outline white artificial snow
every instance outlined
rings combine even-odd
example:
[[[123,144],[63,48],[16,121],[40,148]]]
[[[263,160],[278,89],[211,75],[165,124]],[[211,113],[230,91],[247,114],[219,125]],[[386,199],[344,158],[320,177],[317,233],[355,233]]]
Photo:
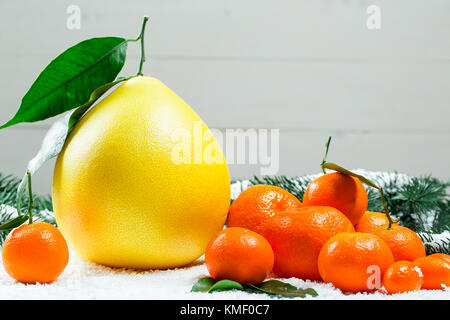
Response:
[[[209,275],[202,258],[198,260],[188,267],[170,270],[152,271],[137,271],[105,267],[94,263],[82,261],[71,251],[69,264],[58,280],[51,284],[24,285],[17,282],[8,276],[4,269],[0,267],[0,299],[149,299],[193,299],[198,300],[223,299],[227,300],[244,299],[280,299],[263,294],[251,294],[240,291],[205,293],[190,293],[191,286],[201,277]],[[450,287],[443,290],[423,290],[410,293],[391,295],[379,293],[368,294],[364,293],[350,294],[344,294],[329,284],[319,283],[292,278],[290,279],[281,279],[299,287],[311,287],[315,289],[319,296],[315,298],[309,297],[304,299],[440,299],[450,299]]]
[[[416,265],[413,269],[417,272],[420,278],[423,278],[424,277],[421,269],[417,266]]]
[[[17,217],[17,210],[15,208],[8,205],[0,204],[0,212],[5,215],[10,215],[12,219],[13,218]]]
[[[435,249],[439,249],[439,247],[443,245],[446,240],[447,242],[449,238],[450,240],[450,231],[445,231],[439,234],[426,234],[426,241],[424,241],[424,244],[431,247]],[[420,235],[423,233],[417,233]],[[428,238],[430,238],[430,241],[428,241]]]

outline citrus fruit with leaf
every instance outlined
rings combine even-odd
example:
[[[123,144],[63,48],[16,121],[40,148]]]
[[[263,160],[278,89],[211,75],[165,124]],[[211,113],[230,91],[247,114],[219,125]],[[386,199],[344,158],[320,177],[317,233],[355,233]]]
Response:
[[[420,290],[423,283],[423,276],[420,270],[409,261],[398,261],[389,266],[389,267],[384,275],[383,280],[383,285],[387,292],[391,294],[402,293],[413,291]]]
[[[231,280],[243,284],[249,283],[254,284],[259,284],[268,276],[272,269],[274,261],[274,254],[270,244],[264,237],[257,233],[247,229],[238,227],[231,227],[217,233],[210,241],[205,252],[205,262],[211,276],[216,280]]]
[[[265,230],[263,234],[272,246],[275,254],[275,261],[273,271],[277,276],[286,278],[293,277],[304,279],[319,280],[320,276],[317,263],[318,256],[321,249],[325,242],[333,236],[341,232],[354,232],[353,224],[338,210],[332,207],[310,206],[276,213],[267,221]]]
[[[366,210],[368,202],[367,193],[362,183],[357,178],[338,172],[334,172],[332,173],[328,173],[310,182],[305,191],[302,202],[306,206],[330,206],[336,208],[349,218],[349,220],[356,225]]]
[[[382,238],[390,248],[393,255],[395,261],[405,260],[409,261],[413,261],[420,257],[424,257],[426,253],[424,245],[422,241],[418,235],[413,231],[409,228],[397,225],[392,225],[390,229],[384,227],[380,228],[374,228],[370,233],[374,234]]]
[[[414,260],[413,265],[418,267],[421,271],[424,277],[424,281],[422,287],[424,289],[443,289],[443,285],[444,286],[450,287],[450,263],[443,259],[433,256],[426,256]]]
[[[268,219],[278,212],[302,207],[301,202],[292,194],[285,190],[276,186],[259,184],[252,186],[243,191],[233,202],[230,208],[227,224],[230,227],[241,227],[249,229],[262,234],[266,223]]]
[[[40,222],[29,224],[24,224],[13,230],[7,236],[2,249],[2,259],[5,270],[8,274],[19,282],[28,283],[50,283],[57,279],[67,265],[69,257],[68,247],[64,238],[58,229],[49,223]]]
[[[355,231],[360,232],[371,233],[373,230],[383,228],[388,228],[389,224],[389,221],[385,213],[380,212],[376,212],[366,211],[355,226]],[[392,226],[397,224],[398,223],[393,223]]]
[[[353,233],[340,233],[329,239],[321,249],[318,259],[318,267],[321,278],[327,283],[331,283],[337,288],[345,292],[372,291],[378,289],[381,284],[381,279],[388,268],[394,261],[392,253],[386,243],[379,237],[372,234],[355,232]]]
[[[54,172],[52,193],[54,211],[58,225],[72,248],[84,259],[110,266],[137,268],[168,268],[186,265],[202,255],[210,238],[223,227],[230,204],[230,179],[227,165],[220,147],[209,129],[197,114],[179,97],[159,80],[150,77],[138,76],[125,82],[94,107],[76,124],[57,159]]]

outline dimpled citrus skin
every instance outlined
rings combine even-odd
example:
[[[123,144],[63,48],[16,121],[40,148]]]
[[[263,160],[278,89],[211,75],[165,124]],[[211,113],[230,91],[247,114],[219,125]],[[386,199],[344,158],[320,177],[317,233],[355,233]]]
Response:
[[[333,172],[324,175],[310,182],[310,183],[305,191],[302,201],[303,205],[308,206],[330,206],[336,208],[349,218],[350,221],[355,225],[366,211],[368,200],[367,193],[362,183],[357,178],[337,172]]]
[[[369,288],[368,283],[369,277],[373,276],[374,272],[367,268],[372,266],[376,266],[380,272],[381,280],[386,270],[394,261],[392,253],[386,243],[379,237],[372,234],[355,232],[353,233],[340,233],[329,239],[321,249],[318,260],[318,266],[321,277],[326,282],[332,283],[335,287],[340,289],[345,292],[374,291],[378,288]]]
[[[5,240],[2,251],[2,259],[4,267],[8,274],[19,282],[28,283],[49,283],[54,281],[63,271],[68,263],[69,257],[68,247],[64,238],[58,229],[52,225],[44,222],[37,222],[30,225],[24,224],[10,232]]]
[[[387,228],[389,224],[389,221],[385,213],[380,212],[376,212],[366,211],[359,221],[355,227],[356,232],[360,232],[371,233],[373,230],[381,228]],[[392,225],[398,225],[397,223],[393,223]]]
[[[416,259],[413,263],[413,265],[418,267],[421,271],[424,277],[424,281],[422,287],[424,289],[443,289],[442,285],[449,287],[450,285],[450,264],[446,260],[431,256],[427,256]]]
[[[266,221],[277,212],[298,208],[302,206],[301,202],[292,194],[281,188],[276,186],[259,184],[252,186],[243,191],[233,202],[230,208],[227,224],[230,227],[241,227],[249,229],[258,233],[263,233]]]
[[[398,261],[402,260],[413,261],[418,258],[423,257],[426,255],[425,247],[421,239],[415,232],[408,228],[396,225],[392,225],[390,230],[383,228],[373,229],[371,233],[375,234],[383,239],[389,247],[394,257],[394,261]]]
[[[433,257],[445,260],[446,262],[450,264],[450,255],[442,253],[434,253],[436,254],[432,254],[428,256]]]
[[[398,261],[389,266],[389,267],[384,275],[383,280],[383,284],[387,292],[391,294],[401,293],[413,291],[420,290],[423,283],[423,277],[420,271],[409,261]]]
[[[205,262],[211,276],[216,280],[221,280],[226,279],[235,281],[243,284],[247,283],[258,284],[264,280],[269,274],[272,269],[274,261],[274,253],[268,241],[261,235],[248,229],[236,227],[232,227],[219,232],[212,238],[207,247],[205,253]]]
[[[317,261],[320,250],[327,240],[338,233],[343,232],[353,232],[354,228],[351,222],[341,212],[332,207],[312,206],[277,213],[267,221],[266,228],[263,234],[272,246],[275,254],[275,259],[273,271],[277,276],[286,278],[295,277],[303,279],[319,280],[320,278]]]
[[[191,143],[198,139],[193,135],[194,124],[200,125],[204,132],[210,132],[202,120],[183,100],[157,79],[146,77],[136,77],[124,83],[86,114],[74,128],[56,162],[53,181],[53,205],[58,225],[69,244],[83,259],[110,266],[136,268],[168,268],[186,265],[202,255],[210,238],[224,226],[230,202],[230,180],[228,168],[222,152],[215,139],[202,143],[205,154],[214,147],[221,164],[194,163],[194,148],[191,144],[192,164],[175,164],[172,152],[181,144],[175,133],[183,129],[192,134]]]

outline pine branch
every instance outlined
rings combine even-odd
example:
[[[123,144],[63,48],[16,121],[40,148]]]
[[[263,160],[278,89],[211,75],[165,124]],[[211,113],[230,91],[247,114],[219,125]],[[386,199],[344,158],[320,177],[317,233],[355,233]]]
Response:
[[[255,176],[249,181],[253,184],[265,184],[277,186],[282,188],[288,191],[294,195],[301,200],[308,184],[314,179],[308,176],[300,177],[294,177],[292,178],[284,176],[269,176],[259,177]]]
[[[11,205],[15,202],[15,198],[17,187],[19,183],[20,182],[18,178],[11,175],[5,175],[0,172],[0,203],[3,204]]]
[[[413,177],[409,183],[401,187],[396,194],[392,196],[392,200],[395,205],[400,217],[403,221],[403,224],[409,227],[416,227],[420,232],[420,228],[425,231],[441,232],[450,225],[450,214],[449,199],[446,191],[449,186],[448,182],[443,182],[429,176],[421,178]]]
[[[450,237],[446,237],[442,239],[436,240],[433,234],[424,232],[426,233],[418,233],[419,236],[424,243],[426,249],[426,253],[428,254],[439,253],[445,253],[449,254],[450,252]]]
[[[21,179],[11,175],[5,175],[0,172],[0,204],[8,205],[14,207],[16,206],[16,201],[17,189]],[[52,211],[52,202],[50,196],[40,196],[33,194],[34,207],[35,211],[48,210]],[[23,209],[27,207],[28,196],[25,193],[23,203]]]
[[[17,189],[21,179],[11,175],[6,175],[0,172],[0,225],[10,220],[17,214],[14,209],[16,206],[16,201]],[[56,223],[52,211],[52,204],[50,196],[40,196],[33,194],[33,216],[35,221],[44,221],[56,225]],[[10,231],[0,231],[0,247],[9,232]],[[27,208],[28,196],[25,194],[23,202],[22,212],[26,211]]]

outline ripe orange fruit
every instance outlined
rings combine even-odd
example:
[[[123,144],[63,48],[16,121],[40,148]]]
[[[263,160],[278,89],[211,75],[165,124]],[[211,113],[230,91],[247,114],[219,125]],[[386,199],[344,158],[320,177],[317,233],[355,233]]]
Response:
[[[392,253],[386,243],[379,237],[372,234],[355,232],[353,233],[339,233],[328,240],[322,248],[319,255],[318,262],[319,273],[324,281],[328,283],[332,283],[335,287],[348,292],[370,291],[378,289],[381,285],[381,281],[384,274],[387,269],[394,261]]]
[[[371,233],[375,229],[383,228],[387,228],[389,224],[388,218],[387,218],[385,213],[380,212],[376,212],[366,211],[361,218],[357,224],[356,223],[355,230],[358,232]],[[397,225],[399,224],[395,223],[391,225]]]
[[[335,208],[322,206],[311,206],[277,213],[267,221],[266,227],[263,234],[272,246],[275,256],[273,271],[277,276],[288,278],[293,277],[304,279],[319,280],[320,278],[317,262],[320,250],[327,240],[336,234],[343,232],[354,232],[354,227],[348,218]]]
[[[441,258],[430,256],[422,257],[417,259],[413,261],[414,266],[419,267],[424,277],[424,281],[422,287],[424,289],[443,289],[442,285],[450,286],[450,263]]]
[[[388,293],[393,294],[397,293],[401,293],[413,291],[420,290],[423,283],[423,276],[419,269],[414,266],[412,262],[408,261],[398,261],[389,266],[389,267],[384,275],[383,280],[384,286]]]
[[[57,228],[50,224],[43,222],[37,222],[30,225],[26,224],[20,226],[9,233],[4,243],[2,251],[2,258],[5,269],[10,276],[20,282],[27,283],[49,283],[55,280],[63,271],[68,263],[69,255],[68,248],[65,239]]]
[[[254,185],[245,190],[235,199],[230,208],[227,223],[228,227],[243,227],[262,234],[264,226],[267,220],[277,212],[284,211],[290,209],[301,207],[301,202],[293,195],[287,191],[279,187],[268,185]]]
[[[261,282],[268,276],[272,269],[274,261],[274,253],[268,241],[262,236],[254,232],[247,229],[236,227],[232,227],[219,232],[212,238],[207,246],[205,253],[205,262],[211,277],[217,280],[221,280],[226,279],[235,281],[242,284],[247,283],[257,284]]]
[[[391,230],[384,228],[373,229],[371,233],[376,235],[382,238],[387,244],[391,250],[394,257],[394,261],[398,261],[402,260],[413,261],[418,258],[426,255],[424,244],[420,238],[415,232],[408,228],[396,225],[393,225]]]
[[[437,253],[429,255],[429,257],[434,257],[445,260],[448,263],[450,263],[450,255],[442,253]]]
[[[310,182],[303,196],[303,205],[308,206],[330,206],[339,210],[348,217],[351,222],[355,225],[359,220],[366,210],[368,202],[367,193],[362,183],[357,178],[337,172],[333,172],[324,175]]]

